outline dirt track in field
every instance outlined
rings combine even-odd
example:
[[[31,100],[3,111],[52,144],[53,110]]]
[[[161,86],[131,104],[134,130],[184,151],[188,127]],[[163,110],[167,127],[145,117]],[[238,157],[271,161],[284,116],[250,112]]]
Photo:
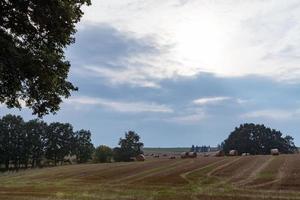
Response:
[[[138,199],[167,199],[183,199],[187,200],[192,199],[210,199],[214,200],[225,199],[300,199],[300,155],[281,155],[279,156],[258,156],[236,157],[199,157],[195,159],[177,159],[171,160],[166,158],[150,159],[144,162],[119,163],[99,164],[90,164],[66,166],[44,169],[31,170],[15,173],[6,173],[0,175],[0,199],[20,199],[24,200],[33,199]]]

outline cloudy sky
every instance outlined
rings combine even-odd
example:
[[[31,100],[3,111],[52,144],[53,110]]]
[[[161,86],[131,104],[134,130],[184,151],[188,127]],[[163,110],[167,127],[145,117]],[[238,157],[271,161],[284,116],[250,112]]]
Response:
[[[44,118],[48,122],[54,121],[69,122],[73,124],[75,129],[90,129],[93,134],[93,141],[96,145],[103,144],[115,146],[126,130],[134,130],[140,134],[145,145],[158,147],[189,146],[193,144],[216,145],[224,140],[234,127],[245,122],[262,123],[294,137],[297,145],[300,144],[300,2],[296,0],[283,1],[279,0],[226,0],[115,0],[103,1],[93,0],[93,5],[84,9],[85,15],[77,27],[76,42],[66,50],[66,54],[72,65],[69,79],[79,88],[79,92],[75,92],[72,97],[64,102],[60,111],[55,115],[51,115]],[[1,107],[0,115],[9,113],[20,114],[26,119],[34,118],[29,110],[11,110]]]

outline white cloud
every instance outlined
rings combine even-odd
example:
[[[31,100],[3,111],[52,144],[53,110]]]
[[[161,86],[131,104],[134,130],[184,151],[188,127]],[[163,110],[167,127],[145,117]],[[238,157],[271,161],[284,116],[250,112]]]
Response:
[[[173,111],[169,106],[163,105],[155,103],[143,102],[129,102],[117,101],[106,99],[101,98],[83,97],[72,97],[74,98],[67,99],[66,98],[65,103],[83,107],[86,106],[99,106],[113,110],[118,112],[139,113],[144,112],[165,113],[172,113]]]
[[[237,98],[236,101],[237,103],[242,105],[250,102],[252,100],[246,99]]]
[[[160,87],[156,82],[149,79],[147,77],[144,73],[145,72],[139,72],[136,68],[130,69],[127,68],[119,70],[102,67],[86,66],[88,67],[84,67],[84,71],[88,71],[90,76],[102,77],[107,78],[110,84],[116,85],[121,84],[128,83],[135,86],[153,88],[158,88]]]
[[[221,97],[210,97],[200,98],[193,101],[194,104],[199,105],[213,104],[218,103],[231,99],[230,97],[225,97],[219,96]]]
[[[263,118],[277,120],[287,120],[291,119],[298,118],[300,117],[300,111],[299,109],[293,110],[289,110],[271,109],[267,109],[263,110],[258,110],[246,113],[240,116],[243,118]]]
[[[157,86],[157,80],[179,76],[193,76],[201,72],[209,72],[221,76],[241,76],[253,74],[267,76],[279,81],[295,82],[300,80],[299,52],[300,46],[300,7],[298,0],[282,1],[260,1],[256,0],[230,1],[190,0],[183,4],[182,1],[166,0],[162,1],[158,0],[147,1],[131,0],[112,0],[108,1],[93,1],[93,5],[85,9],[85,13],[80,27],[83,28],[91,24],[105,23],[110,25],[122,32],[129,34],[136,39],[150,37],[155,39],[158,48],[166,49],[159,54],[132,56],[128,57],[129,67],[122,69],[118,72],[103,68],[103,74],[117,84],[129,83],[129,84],[153,87]],[[133,80],[121,78],[128,73],[134,75]],[[133,66],[132,63],[140,63]]]
[[[191,124],[200,123],[198,122],[202,121],[207,118],[207,115],[203,112],[201,113],[191,114],[179,116],[169,118],[164,121],[179,123],[182,124]]]

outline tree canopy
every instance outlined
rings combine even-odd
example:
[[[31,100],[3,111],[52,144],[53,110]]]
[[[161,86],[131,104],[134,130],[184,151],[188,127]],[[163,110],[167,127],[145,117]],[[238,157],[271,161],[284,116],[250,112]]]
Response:
[[[94,147],[92,143],[91,142],[91,132],[87,130],[83,130],[77,131],[75,133],[75,140],[74,144],[73,151],[76,156],[78,164],[79,163],[84,163],[91,159],[92,159],[92,155],[94,151]]]
[[[95,150],[94,155],[94,159],[93,157],[94,162],[101,162],[99,163],[111,162],[112,154],[112,149],[109,147],[105,145],[102,145],[98,146]]]
[[[74,42],[75,24],[79,21],[83,14],[81,7],[84,5],[90,5],[90,0],[22,0],[22,1],[8,0],[0,1],[0,95],[0,103],[4,103],[10,108],[14,107],[21,108],[22,103],[33,110],[33,113],[41,116],[58,110],[63,97],[66,98],[70,96],[70,92],[78,89],[72,83],[67,80],[70,64],[65,58],[64,53],[64,48]]]
[[[115,161],[131,161],[132,159],[132,157],[136,157],[138,155],[143,153],[142,148],[144,144],[141,142],[140,141],[140,136],[136,133],[133,131],[129,131],[125,133],[125,138],[120,138],[119,145],[121,146],[119,147],[114,148],[113,153],[113,157]]]
[[[254,155],[259,154],[270,154],[270,150],[276,148],[282,153],[293,153],[298,150],[295,145],[291,136],[285,136],[284,138],[281,132],[274,129],[268,128],[263,125],[259,125],[251,123],[249,124],[247,123],[235,128],[235,129],[223,143],[223,150],[228,153],[232,149],[237,150],[240,154],[245,152],[250,153]]]

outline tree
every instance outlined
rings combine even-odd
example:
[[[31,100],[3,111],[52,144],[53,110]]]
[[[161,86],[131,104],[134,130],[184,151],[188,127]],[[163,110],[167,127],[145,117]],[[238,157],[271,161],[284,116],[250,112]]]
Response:
[[[296,147],[294,141],[293,143],[294,139],[294,138],[288,135],[284,137],[285,145],[285,149],[287,149],[286,153],[293,152],[298,152],[298,148]]]
[[[20,108],[23,101],[28,107],[32,109],[34,114],[41,116],[58,110],[63,97],[69,97],[71,91],[78,90],[71,82],[67,81],[70,63],[65,60],[64,51],[65,47],[74,42],[75,24],[79,21],[83,14],[81,7],[84,5],[90,5],[90,0],[50,0],[42,0],[38,1],[34,0],[26,0],[20,1],[6,0],[0,2],[0,10],[1,8],[0,20],[0,103],[4,103],[10,108],[15,107]]]
[[[200,147],[196,145],[195,149],[195,153],[196,151],[197,153],[200,151]]]
[[[123,140],[121,137],[119,142],[120,148],[115,148],[114,151],[114,160],[117,161],[131,161],[132,159],[132,157],[136,157],[138,155],[143,153],[142,149],[143,145],[143,143],[138,140],[140,140],[140,136],[136,133],[133,131],[127,131],[129,132],[125,133],[125,137]]]
[[[45,154],[46,158],[54,161],[54,165],[56,166],[58,162],[62,163],[65,157],[71,155],[72,151],[73,144],[74,138],[73,128],[71,124],[65,123],[65,124],[57,122],[55,123],[51,123],[48,127],[46,132],[45,147]]]
[[[20,168],[21,163],[27,162],[23,160],[25,156],[24,154],[26,150],[25,147],[25,141],[24,122],[22,118],[23,117],[12,115],[6,115],[1,119],[0,124],[0,151],[1,155],[0,156],[1,162],[5,165],[5,169],[8,170],[10,166],[10,163],[12,163],[16,169]]]
[[[93,159],[95,161],[93,162],[98,162],[102,163],[111,162],[111,160],[113,153],[111,148],[107,146],[103,145],[98,146],[95,150]]]
[[[44,151],[45,141],[46,136],[47,124],[44,122],[37,119],[33,120],[31,120],[25,123],[25,130],[27,135],[25,144],[26,148],[26,154],[27,158],[29,158],[31,162],[31,167],[33,168],[40,165],[44,155]]]
[[[123,155],[124,153],[121,149],[120,147],[116,147],[113,149],[113,153],[112,156],[113,154],[113,159],[115,162],[119,162],[124,161],[124,157],[127,155],[123,156],[125,155]],[[131,161],[130,157],[128,160],[125,160],[126,161]]]
[[[190,152],[195,152],[195,146],[193,144],[190,150]]]
[[[75,140],[73,150],[74,148],[74,153],[76,156],[77,162],[80,163],[84,163],[91,159],[94,149],[94,147],[91,141],[91,132],[87,130],[82,130],[75,132]]]
[[[297,149],[293,142],[293,138],[289,136],[283,138],[281,132],[273,129],[268,128],[263,125],[257,125],[250,123],[252,124],[244,124],[239,126],[241,127],[235,129],[223,143],[223,150],[228,153],[231,149],[235,149],[240,153],[246,152],[254,155],[259,154],[270,154],[270,150],[274,148],[278,148],[280,152],[285,153],[294,153]]]

